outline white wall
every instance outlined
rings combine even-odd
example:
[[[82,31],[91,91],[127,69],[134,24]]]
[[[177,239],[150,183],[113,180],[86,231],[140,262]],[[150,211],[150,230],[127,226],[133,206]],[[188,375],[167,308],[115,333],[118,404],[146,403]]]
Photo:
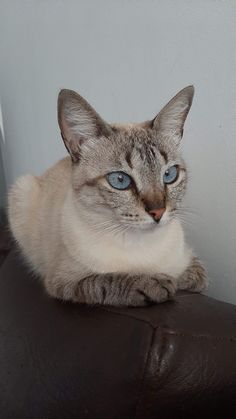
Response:
[[[184,150],[191,174],[187,204],[196,214],[189,216],[188,237],[208,268],[211,281],[209,294],[218,298],[236,303],[236,105],[236,2],[215,0],[118,0],[69,0],[43,0],[0,0],[0,92],[3,110],[6,144],[2,145],[8,186],[18,175],[28,172],[39,174],[65,154],[56,121],[56,96],[61,87],[73,88],[85,96],[108,121],[140,121],[153,116],[167,100],[181,88],[191,83],[195,84],[196,92],[194,104],[186,126]]]

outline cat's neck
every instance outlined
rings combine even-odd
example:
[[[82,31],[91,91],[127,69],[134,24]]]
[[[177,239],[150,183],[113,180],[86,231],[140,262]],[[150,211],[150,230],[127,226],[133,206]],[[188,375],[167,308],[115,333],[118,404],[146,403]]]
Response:
[[[131,229],[123,232],[116,232],[98,228],[92,223],[86,223],[80,215],[78,209],[73,203],[69,196],[68,196],[64,206],[61,225],[61,236],[67,251],[74,260],[79,260],[82,265],[93,271],[102,273],[120,271],[135,272],[153,272],[158,270],[171,274],[177,274],[176,266],[182,269],[182,265],[185,264],[185,243],[183,231],[180,222],[176,219],[169,221],[166,225],[149,230],[144,231],[135,229]],[[172,266],[176,270],[172,272]]]

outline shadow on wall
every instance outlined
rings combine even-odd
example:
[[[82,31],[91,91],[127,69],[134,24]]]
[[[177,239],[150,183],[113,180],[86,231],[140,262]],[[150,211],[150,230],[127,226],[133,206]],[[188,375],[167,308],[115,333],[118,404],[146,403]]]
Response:
[[[2,153],[1,148],[1,144],[3,143],[2,132],[0,128],[0,265],[2,264],[10,249],[12,244],[11,241],[11,235],[10,237],[7,221],[7,217],[5,209],[7,198],[5,177],[3,163]]]
[[[4,207],[6,203],[6,187],[4,170],[3,163],[2,153],[1,148],[1,144],[3,143],[2,132],[0,128],[0,209]]]

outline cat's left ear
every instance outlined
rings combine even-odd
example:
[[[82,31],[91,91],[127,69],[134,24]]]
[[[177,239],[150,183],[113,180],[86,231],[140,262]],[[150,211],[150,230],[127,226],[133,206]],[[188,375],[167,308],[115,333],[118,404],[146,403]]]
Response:
[[[60,91],[58,98],[58,121],[64,143],[71,156],[73,163],[79,160],[82,147],[85,142],[91,138],[95,140],[103,135],[108,136],[111,131],[111,127],[103,120],[86,100],[76,92],[66,89]]]
[[[182,138],[184,125],[186,118],[191,107],[194,94],[194,86],[188,86],[183,89],[174,96],[164,107],[154,119],[152,122],[152,126],[157,130],[160,135],[167,136],[171,136],[176,137],[177,141]]]

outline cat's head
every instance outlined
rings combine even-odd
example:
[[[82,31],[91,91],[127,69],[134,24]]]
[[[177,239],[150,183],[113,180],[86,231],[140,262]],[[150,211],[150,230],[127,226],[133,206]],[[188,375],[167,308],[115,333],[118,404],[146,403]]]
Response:
[[[89,224],[108,231],[124,231],[128,229],[137,229],[149,230],[164,225],[172,219],[184,195],[186,189],[187,177],[186,167],[180,152],[180,144],[183,133],[184,123],[191,106],[194,92],[193,86],[189,86],[180,91],[159,113],[153,120],[142,123],[122,125],[106,123],[82,97],[73,91],[69,90],[61,90],[58,99],[58,120],[65,145],[72,158],[73,166],[72,179],[74,202],[78,209],[79,216],[83,218]]]

